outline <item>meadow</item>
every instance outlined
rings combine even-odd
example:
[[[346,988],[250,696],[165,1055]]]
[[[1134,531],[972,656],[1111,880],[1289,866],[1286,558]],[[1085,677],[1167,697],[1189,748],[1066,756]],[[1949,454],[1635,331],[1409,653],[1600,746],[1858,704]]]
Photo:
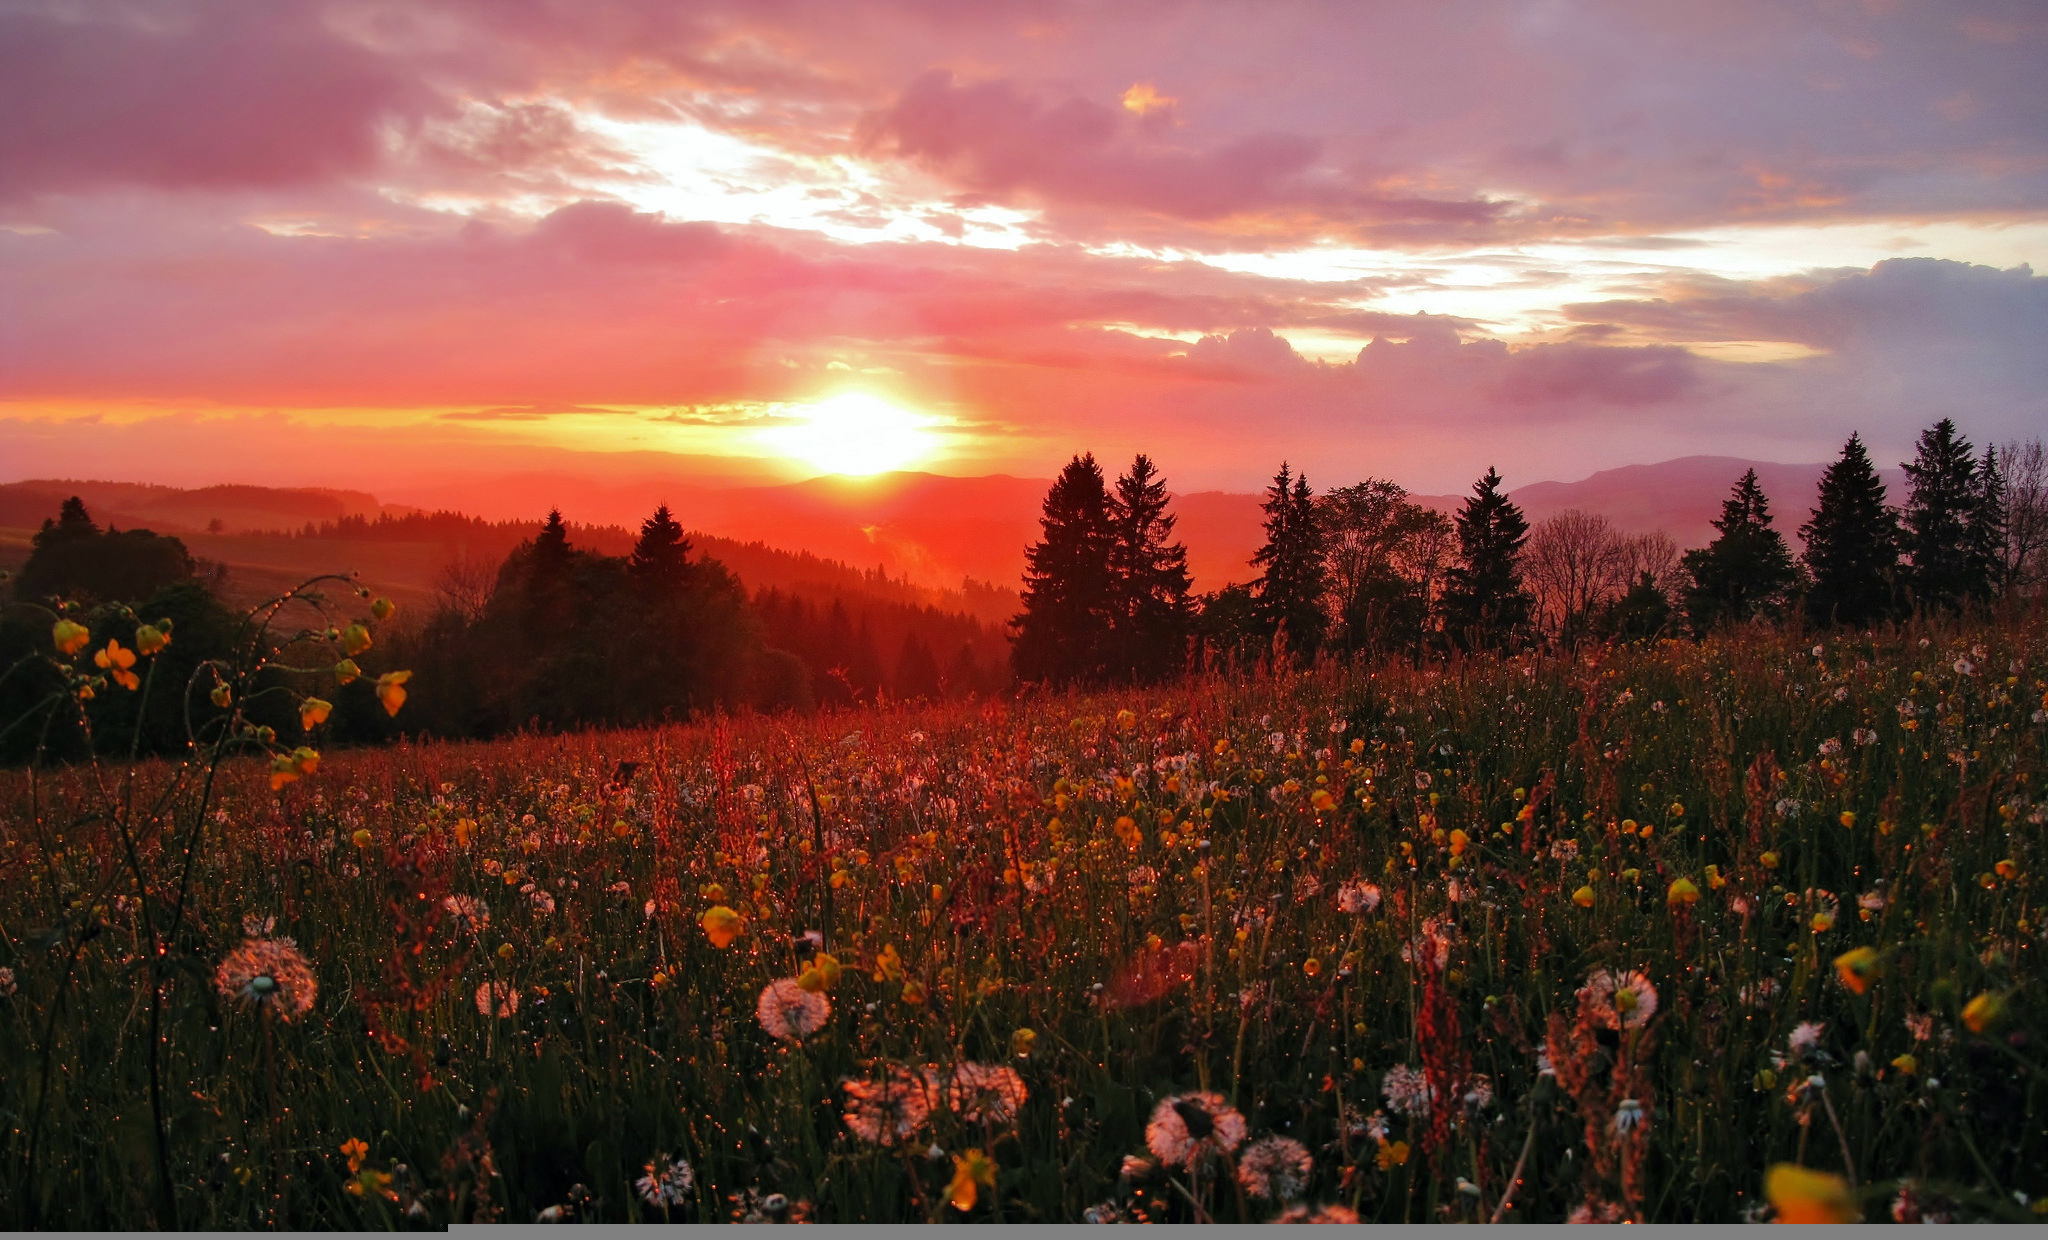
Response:
[[[314,763],[104,764],[0,773],[0,1203],[15,1227],[427,1227],[468,1220],[1727,1221],[1785,1216],[2037,1221],[2048,1189],[2048,1008],[2039,981],[2048,629],[2039,618],[1814,637],[1759,627],[1710,638],[1412,667],[1201,676],[1172,687],[322,754]]]

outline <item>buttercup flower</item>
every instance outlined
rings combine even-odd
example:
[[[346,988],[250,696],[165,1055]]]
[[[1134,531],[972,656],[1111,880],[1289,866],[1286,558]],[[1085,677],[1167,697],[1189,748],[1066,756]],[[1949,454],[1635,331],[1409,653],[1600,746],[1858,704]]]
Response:
[[[718,905],[705,912],[701,917],[699,923],[713,946],[720,949],[728,947],[738,936],[743,926],[743,920],[735,910],[723,905]]]
[[[55,648],[62,654],[68,657],[76,654],[90,643],[91,637],[89,629],[69,619],[59,619],[52,628],[52,638]]]
[[[976,1148],[954,1158],[955,1171],[948,1188],[948,1201],[955,1209],[964,1213],[973,1209],[978,1199],[978,1188],[983,1187],[994,1190],[997,1165],[983,1150]]]
[[[118,640],[110,639],[106,647],[95,653],[94,664],[105,670],[116,683],[131,691],[139,689],[141,679],[131,670],[136,661],[136,652],[121,646]]]
[[[1860,1221],[1860,1216],[1846,1180],[1837,1175],[1813,1171],[1791,1164],[1780,1163],[1772,1167],[1765,1177],[1765,1194],[1782,1223],[1847,1223]]]
[[[299,711],[303,729],[308,731],[329,719],[332,709],[332,704],[322,699],[310,697],[300,703]]]
[[[380,703],[389,716],[395,716],[407,700],[407,691],[404,687],[413,675],[408,669],[381,674],[378,678],[375,690]]]

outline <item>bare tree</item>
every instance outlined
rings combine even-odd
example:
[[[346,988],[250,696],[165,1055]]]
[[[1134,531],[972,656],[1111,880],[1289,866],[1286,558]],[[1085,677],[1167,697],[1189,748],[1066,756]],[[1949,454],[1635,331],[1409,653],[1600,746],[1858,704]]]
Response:
[[[2048,576],[2048,453],[2040,438],[2023,441],[2008,441],[2000,450],[1999,458],[2006,482],[2006,539],[2001,567],[2006,590],[2027,596],[2038,591]]]
[[[1449,517],[1408,500],[1406,490],[1389,480],[1373,478],[1325,493],[1316,502],[1328,536],[1327,565],[1332,615],[1346,628],[1341,635],[1345,643],[1359,642],[1363,636],[1348,629],[1375,613],[1378,604],[1357,612],[1362,588],[1380,595],[1391,585],[1411,602],[1403,605],[1405,618],[1398,623],[1419,635],[1429,624],[1429,612],[1442,574],[1456,548],[1455,528]],[[1367,627],[1385,622],[1384,616]]]
[[[1660,529],[1649,533],[1626,536],[1620,540],[1618,552],[1621,558],[1621,589],[1626,590],[1647,573],[1656,587],[1668,595],[1674,594],[1679,585],[1681,549],[1667,533]]]
[[[466,622],[473,623],[480,619],[496,584],[497,567],[488,561],[465,553],[443,565],[436,577],[434,588],[437,607],[460,617]]]
[[[1624,541],[1604,516],[1570,508],[1540,523],[1532,532],[1522,558],[1524,574],[1536,596],[1540,624],[1549,632],[1570,641],[1580,632],[1593,611],[1622,592],[1629,585],[1628,564],[1623,551]]]

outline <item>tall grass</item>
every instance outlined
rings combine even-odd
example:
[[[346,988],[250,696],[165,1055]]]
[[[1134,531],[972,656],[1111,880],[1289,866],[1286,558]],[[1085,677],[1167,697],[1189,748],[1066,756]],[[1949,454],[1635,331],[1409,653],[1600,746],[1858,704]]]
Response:
[[[317,774],[272,791],[263,764],[227,765],[203,827],[191,911],[153,972],[133,878],[108,825],[106,773],[88,767],[6,775],[0,785],[0,956],[14,987],[0,1002],[0,1196],[20,1226],[379,1227],[495,1218],[920,1220],[1257,1219],[1335,1205],[1373,1221],[1762,1218],[1765,1169],[1792,1162],[1841,1177],[1864,1217],[2030,1218],[2048,1183],[2037,868],[2043,864],[2044,629],[2017,623],[1811,639],[1764,631],[1550,658],[1204,680],[1157,690],[330,754]],[[319,981],[310,1012],[222,990],[214,968],[250,934],[293,938]],[[893,1065],[921,1084],[916,1130],[886,1146],[853,1135],[847,1082],[887,1083]],[[970,1119],[945,1103],[944,1080],[960,1064],[1009,1065],[1029,1092],[1015,1117]],[[824,1027],[798,1040],[772,1037],[755,1013],[764,986],[797,976],[830,999]],[[1250,1133],[1235,1149],[1162,1160],[1148,1145],[1148,1120],[1199,1128],[1234,1110]],[[1300,1190],[1258,1197],[1246,1151],[1267,1135],[1298,1139],[1315,1161]],[[161,976],[162,1167],[145,1055],[150,976]],[[1655,1012],[1615,1010],[1592,980],[1603,971],[1654,986]],[[633,1184],[679,1159],[693,1182],[664,1203]],[[187,773],[143,763],[125,796],[148,798]],[[721,949],[702,923],[715,906],[739,914],[739,935]],[[174,844],[156,841],[140,871],[167,874]],[[482,902],[488,924],[457,917],[454,896]]]

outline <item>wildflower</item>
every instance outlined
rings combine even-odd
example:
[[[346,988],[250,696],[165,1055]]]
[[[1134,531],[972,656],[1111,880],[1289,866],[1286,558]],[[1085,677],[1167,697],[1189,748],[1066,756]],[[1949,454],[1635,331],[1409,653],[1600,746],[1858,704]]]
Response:
[[[89,629],[69,619],[59,619],[52,628],[52,640],[55,647],[60,653],[68,657],[76,654],[90,643],[91,637]]]
[[[928,1118],[932,1103],[931,1084],[920,1074],[891,1065],[884,1081],[847,1080],[842,1082],[848,1105],[842,1120],[856,1137],[873,1144],[892,1146],[919,1130]]]
[[[1780,1221],[1787,1223],[1850,1223],[1859,1221],[1861,1216],[1855,1204],[1846,1180],[1837,1175],[1814,1171],[1792,1164],[1780,1163],[1770,1168],[1765,1178],[1765,1192]]]
[[[1852,739],[1857,746],[1868,746],[1873,744],[1878,740],[1878,735],[1873,729],[1858,727],[1852,732]]]
[[[1404,1141],[1397,1141],[1389,1143],[1382,1141],[1375,1156],[1375,1162],[1382,1171],[1389,1170],[1396,1166],[1405,1165],[1410,1155],[1410,1145]]]
[[[983,1150],[976,1148],[954,1157],[954,1173],[948,1187],[948,1199],[953,1208],[964,1213],[972,1210],[977,1203],[979,1186],[994,1190],[997,1165]]]
[[[797,1042],[822,1028],[830,1016],[830,1002],[823,994],[805,989],[794,979],[779,979],[769,983],[762,991],[757,1002],[757,1017],[762,1026],[771,1036],[780,1040]]]
[[[244,914],[242,921],[244,938],[256,938],[268,936],[275,930],[276,918],[270,915],[252,914]]]
[[[1619,973],[1604,970],[1594,973],[1579,994],[1581,1003],[1596,1021],[1610,1028],[1637,1028],[1647,1023],[1658,1008],[1658,993],[1653,983],[1640,971]]]
[[[479,985],[475,993],[475,1005],[480,1015],[508,1018],[516,1014],[520,1003],[520,996],[517,988],[502,980],[487,980]]]
[[[14,972],[10,967],[0,966],[0,998],[12,997],[17,992],[17,984]]]
[[[477,898],[466,895],[449,895],[443,897],[442,908],[455,917],[457,921],[472,929],[480,929],[489,925],[489,914],[486,906]]]
[[[970,1062],[957,1065],[947,1086],[947,1103],[954,1112],[971,1122],[1008,1123],[1016,1118],[1028,1095],[1023,1079],[1014,1069],[999,1065],[984,1065]]]
[[[1427,1115],[1430,1109],[1432,1091],[1423,1072],[1405,1065],[1397,1065],[1385,1074],[1382,1084],[1382,1092],[1393,1110],[1406,1116],[1417,1117]]]
[[[1994,995],[1989,992],[1981,992],[1964,1006],[1961,1014],[1964,1025],[1973,1033],[1982,1033],[2002,1016],[2005,1003],[2004,997]]]
[[[1614,1119],[1615,1129],[1619,1135],[1628,1136],[1632,1134],[1639,1128],[1646,1128],[1648,1123],[1647,1113],[1640,1102],[1633,1098],[1624,1098],[1618,1104]]]
[[[1718,890],[1726,886],[1726,880],[1720,873],[1718,866],[1714,865],[1709,865],[1704,868],[1709,889]]]
[[[1319,813],[1329,813],[1336,809],[1336,800],[1328,790],[1323,788],[1319,788],[1311,794],[1310,802],[1313,809]]]
[[[209,700],[216,708],[226,709],[234,699],[231,687],[225,681],[215,684],[209,692]]]
[[[106,647],[95,653],[94,664],[107,671],[114,681],[131,692],[140,688],[140,678],[131,670],[137,660],[134,651],[121,646],[117,640],[110,639]]]
[[[1337,902],[1341,911],[1348,914],[1372,913],[1381,903],[1382,893],[1376,885],[1352,880],[1340,885],[1337,895]]]
[[[361,670],[354,660],[349,658],[344,658],[336,663],[333,668],[337,683],[344,686],[352,683],[361,676]]]
[[[389,716],[395,716],[407,700],[407,691],[404,687],[413,675],[408,669],[384,673],[378,677],[375,690],[379,701]]]
[[[145,624],[138,627],[135,636],[135,648],[137,653],[144,657],[152,656],[170,644],[170,636],[167,630],[169,621],[165,621],[163,627]]]
[[[668,1160],[668,1155],[664,1154],[644,1165],[644,1174],[635,1182],[634,1187],[644,1201],[664,1208],[681,1203],[694,1185],[694,1170],[686,1160],[676,1159],[665,1167],[660,1164]]]
[[[1667,894],[1668,903],[1675,906],[1690,905],[1697,902],[1700,897],[1699,888],[1689,878],[1681,877],[1670,884]]]
[[[1575,1207],[1568,1217],[1567,1222],[1573,1225],[1618,1224],[1624,1222],[1625,1214],[1620,1205],[1589,1200]]]
[[[2016,862],[2010,859],[2002,859],[1994,864],[1994,871],[1997,876],[2004,879],[2010,880],[2018,876],[2019,871]]]
[[[290,937],[246,939],[220,962],[215,975],[216,988],[224,995],[275,1012],[279,1019],[290,1021],[311,1011],[318,988],[310,966]]]
[[[1779,854],[1774,851],[1766,851],[1759,856],[1758,861],[1766,870],[1774,870],[1780,862]]]
[[[1821,742],[1818,749],[1819,753],[1824,756],[1832,756],[1840,754],[1843,747],[1840,739],[1831,737]]]
[[[345,653],[350,659],[370,649],[373,643],[370,633],[366,626],[356,622],[347,627],[339,636]]]
[[[352,1137],[340,1145],[340,1151],[345,1157],[349,1173],[354,1176],[360,1171],[368,1151],[368,1145],[358,1138]]]
[[[1857,813],[1852,810],[1845,810],[1840,813],[1838,820],[1844,829],[1853,829],[1857,821]]]
[[[1815,1049],[1825,1029],[1825,1022],[1803,1021],[1796,1025],[1788,1038],[1788,1045],[1793,1054],[1804,1055]]]
[[[1891,1060],[1891,1066],[1904,1075],[1911,1076],[1917,1074],[1918,1062],[1917,1057],[1909,1053],[1903,1053]]]
[[[1931,1040],[1933,1033],[1933,1019],[1930,1014],[1910,1012],[1903,1018],[1909,1033],[1915,1042],[1925,1042]]]
[[[1291,1201],[1299,1197],[1306,1187],[1314,1164],[1310,1153],[1302,1143],[1290,1137],[1276,1135],[1263,1138],[1249,1145],[1238,1158],[1237,1177],[1244,1190],[1253,1197]]]
[[[387,598],[379,597],[371,603],[371,612],[374,619],[380,622],[388,619],[396,610],[396,604]]]
[[[1951,666],[1957,674],[1965,676],[1973,676],[1976,671],[1975,666],[1966,658],[1958,658]]]
[[[1192,1166],[1207,1152],[1213,1151],[1227,1154],[1235,1150],[1246,1136],[1246,1122],[1242,1114],[1230,1107],[1221,1095],[1204,1091],[1171,1096],[1158,1102],[1151,1114],[1146,1131],[1147,1147],[1162,1163]]]
[[[737,912],[725,905],[718,905],[705,912],[701,917],[699,923],[714,948],[723,949],[729,946],[739,935],[743,926],[743,920]]]
[[[1582,885],[1572,895],[1573,902],[1583,908],[1591,908],[1595,901],[1595,894],[1593,888],[1589,885]]]
[[[1833,963],[1841,983],[1859,995],[1866,992],[1875,976],[1879,962],[1878,952],[1869,947],[1860,947],[1836,957]]]
[[[309,731],[327,720],[332,712],[332,704],[322,699],[310,697],[300,703],[299,711],[303,730]]]

